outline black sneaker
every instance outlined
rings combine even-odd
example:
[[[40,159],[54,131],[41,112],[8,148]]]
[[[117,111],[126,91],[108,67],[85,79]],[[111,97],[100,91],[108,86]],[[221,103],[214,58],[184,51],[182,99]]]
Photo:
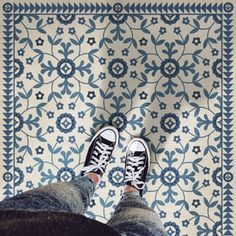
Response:
[[[126,172],[124,182],[125,184],[136,188],[139,192],[140,196],[142,196],[142,192],[145,186],[145,182],[149,167],[150,163],[150,155],[148,147],[146,143],[143,139],[139,138],[136,138],[132,139],[127,148],[126,154],[125,167]]]
[[[90,173],[92,172],[98,174],[102,176],[109,161],[113,151],[115,148],[117,144],[119,135],[117,129],[111,126],[107,126],[98,131],[92,140],[87,154],[86,159],[84,166],[81,171],[81,176],[85,175],[86,173]]]

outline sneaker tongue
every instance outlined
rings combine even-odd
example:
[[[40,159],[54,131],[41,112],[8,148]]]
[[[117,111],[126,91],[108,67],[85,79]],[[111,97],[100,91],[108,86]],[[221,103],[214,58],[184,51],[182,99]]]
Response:
[[[136,157],[140,156],[140,157],[145,155],[145,151],[136,151],[132,153],[132,156],[136,156]],[[143,164],[141,164],[137,166],[133,166],[135,172],[136,172],[141,168],[143,168]],[[144,158],[142,161],[145,163],[145,162]]]

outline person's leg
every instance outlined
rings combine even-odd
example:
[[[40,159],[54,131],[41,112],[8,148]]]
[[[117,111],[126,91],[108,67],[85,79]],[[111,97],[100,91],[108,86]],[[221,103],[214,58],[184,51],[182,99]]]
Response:
[[[113,215],[107,224],[118,232],[124,236],[139,236],[137,235],[144,236],[165,236],[167,235],[163,225],[157,213],[152,209],[148,205],[145,199],[139,196],[139,193],[135,191],[131,192],[124,192],[122,198],[117,206]]]
[[[37,188],[15,196],[9,199],[0,202],[0,209],[18,209],[37,210],[60,211],[64,211],[72,213],[83,214],[86,210],[93,195],[95,188],[104,172],[117,143],[118,137],[118,131],[113,127],[108,126],[102,129],[95,135],[91,143],[86,157],[84,166],[81,171],[80,176],[76,180],[69,182],[60,182]]]
[[[147,202],[142,196],[142,192],[145,185],[145,182],[149,167],[150,157],[148,147],[144,140],[137,138],[131,141],[127,148],[126,155],[125,168],[126,172],[124,181],[125,185],[122,198],[117,206],[113,215],[109,221],[108,220],[108,225],[115,229],[119,233],[124,236],[147,236],[162,236],[167,235],[165,231],[164,227],[158,215],[154,210],[149,207]]]
[[[35,210],[60,211],[64,211],[72,213],[84,214],[86,210],[93,195],[95,188],[95,184],[90,176],[81,176],[76,180],[69,182],[59,182],[51,184],[31,190],[15,196],[9,199],[0,202],[0,209],[14,209]]]

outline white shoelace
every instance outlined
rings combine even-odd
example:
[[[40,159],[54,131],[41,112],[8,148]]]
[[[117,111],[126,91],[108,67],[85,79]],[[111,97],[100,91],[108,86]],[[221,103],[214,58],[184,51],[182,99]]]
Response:
[[[127,160],[126,172],[125,181],[131,181],[136,188],[139,189],[143,189],[145,185],[145,183],[144,182],[139,180],[139,179],[141,176],[140,175],[144,169],[145,167],[144,165],[141,169],[141,166],[139,168],[139,165],[142,165],[144,164],[144,161],[145,157],[141,156],[132,156],[132,160]],[[138,168],[137,172],[134,167],[138,167]],[[137,186],[140,185],[141,185],[141,187]]]
[[[95,148],[92,154],[91,161],[89,165],[82,168],[82,171],[85,171],[85,173],[91,172],[92,170],[99,169],[102,173],[103,175],[105,167],[107,164],[107,159],[113,149],[113,147],[111,147],[103,143],[101,143],[98,141],[96,141]],[[101,154],[99,157],[98,154],[98,153],[102,153]],[[95,156],[96,154],[97,156]]]

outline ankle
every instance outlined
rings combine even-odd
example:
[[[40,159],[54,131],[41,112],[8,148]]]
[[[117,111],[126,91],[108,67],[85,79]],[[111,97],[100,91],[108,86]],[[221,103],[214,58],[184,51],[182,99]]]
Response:
[[[139,193],[139,191],[134,187],[127,185],[126,184],[123,190],[124,193],[133,192],[135,192]]]
[[[90,173],[84,174],[90,177],[95,184],[95,185],[99,184],[101,177],[101,176],[95,173],[90,172],[92,173]]]

